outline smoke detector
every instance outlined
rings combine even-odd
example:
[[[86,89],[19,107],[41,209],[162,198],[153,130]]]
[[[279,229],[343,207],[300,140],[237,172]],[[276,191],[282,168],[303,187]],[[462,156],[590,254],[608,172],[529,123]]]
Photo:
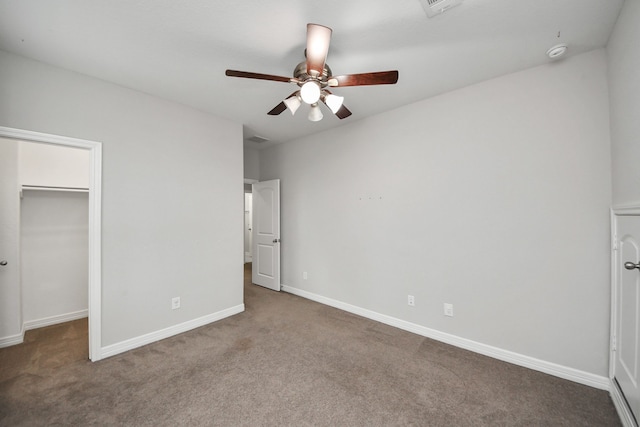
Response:
[[[245,140],[252,142],[259,144],[269,141],[270,140],[261,136],[255,135]]]
[[[546,53],[550,59],[556,59],[562,56],[567,52],[568,46],[565,44],[559,44],[550,48]]]
[[[419,0],[428,17],[431,18],[435,16],[443,13],[453,7],[461,4],[464,0]]]

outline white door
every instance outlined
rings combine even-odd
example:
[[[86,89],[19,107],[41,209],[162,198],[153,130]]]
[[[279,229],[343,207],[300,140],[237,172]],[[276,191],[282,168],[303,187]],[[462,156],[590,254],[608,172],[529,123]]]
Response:
[[[253,248],[252,283],[280,292],[280,181],[276,179],[257,183],[252,185],[252,208],[253,212],[252,231]]]
[[[640,390],[639,386],[640,376],[639,370],[640,354],[640,264],[640,215],[617,215],[616,220],[617,250],[614,258],[615,280],[615,305],[614,310],[615,316],[614,345],[614,376],[629,405],[636,419],[640,419]]]
[[[6,340],[0,340],[0,346],[16,344],[22,341],[22,307],[20,283],[19,236],[19,221],[20,213],[18,185],[18,141],[0,138],[0,339],[5,338]]]

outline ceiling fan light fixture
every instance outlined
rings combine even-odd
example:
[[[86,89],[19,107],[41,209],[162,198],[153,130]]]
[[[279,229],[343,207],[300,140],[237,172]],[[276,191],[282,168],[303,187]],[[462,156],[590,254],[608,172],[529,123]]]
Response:
[[[313,104],[311,107],[308,117],[309,120],[315,122],[322,120],[323,116],[322,112],[319,107],[317,103]]]
[[[286,107],[290,110],[292,115],[295,115],[295,113],[300,106],[301,102],[297,95],[284,100]]]
[[[326,104],[335,115],[338,111],[339,111],[342,106],[344,99],[344,97],[331,94],[330,94],[325,97],[325,102]]]
[[[307,40],[305,52],[306,61],[298,63],[293,72],[293,77],[289,77],[228,69],[224,72],[226,76],[289,83],[297,85],[296,91],[280,102],[266,114],[270,116],[276,116],[288,109],[293,116],[303,102],[311,106],[308,117],[312,121],[318,121],[324,118],[319,107],[319,102],[323,103],[341,120],[351,116],[352,112],[343,104],[343,97],[333,96],[327,87],[363,86],[378,85],[388,85],[398,83],[398,70],[339,75],[335,76],[326,62],[332,31],[329,27],[311,23],[307,24]],[[419,0],[429,2],[430,7],[437,3],[442,12],[446,9],[445,3],[460,2],[464,0]]]
[[[320,98],[321,94],[320,86],[314,81],[310,80],[303,84],[300,90],[300,96],[304,102],[310,105],[316,104]]]

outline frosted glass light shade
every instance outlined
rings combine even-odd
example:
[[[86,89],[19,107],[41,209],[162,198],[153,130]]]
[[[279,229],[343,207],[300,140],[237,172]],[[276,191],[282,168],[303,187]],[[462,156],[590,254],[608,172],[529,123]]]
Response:
[[[286,107],[290,110],[292,115],[294,115],[298,108],[300,107],[301,103],[300,99],[297,96],[293,96],[284,100]]]
[[[311,75],[320,75],[322,74],[329,47],[332,31],[330,28],[316,24],[307,24],[307,44],[306,48],[307,66],[307,72]]]
[[[317,103],[320,98],[321,93],[319,85],[313,81],[308,81],[301,87],[300,92],[301,97],[304,102],[311,105]]]
[[[331,94],[330,94],[325,97],[325,101],[326,105],[330,108],[333,113],[336,114],[341,107],[343,103],[344,97],[338,96]]]
[[[323,115],[317,103],[313,105],[312,104],[308,117],[309,120],[314,122],[319,121],[323,118]]]

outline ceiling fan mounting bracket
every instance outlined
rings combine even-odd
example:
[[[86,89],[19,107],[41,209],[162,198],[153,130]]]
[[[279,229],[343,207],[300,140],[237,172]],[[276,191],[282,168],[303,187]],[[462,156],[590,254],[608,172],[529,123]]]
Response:
[[[329,77],[333,74],[330,68],[326,63],[324,66],[322,74],[314,75],[315,73],[309,74],[307,71],[307,66],[306,62],[300,62],[296,67],[293,73],[293,77],[292,81],[300,86],[301,86],[308,81],[313,80],[320,84],[321,88],[325,88],[328,84]]]

